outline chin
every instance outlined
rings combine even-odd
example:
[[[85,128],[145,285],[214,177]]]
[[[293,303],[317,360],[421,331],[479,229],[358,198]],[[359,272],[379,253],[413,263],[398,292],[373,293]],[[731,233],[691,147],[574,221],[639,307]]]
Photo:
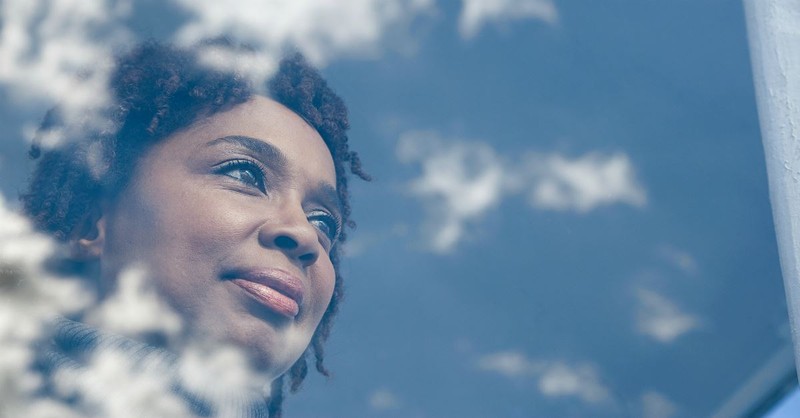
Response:
[[[286,372],[300,357],[308,346],[311,336],[290,326],[275,329],[271,324],[257,319],[257,321],[234,331],[229,328],[227,338],[222,339],[245,352],[251,364],[257,372],[268,374],[272,380]]]

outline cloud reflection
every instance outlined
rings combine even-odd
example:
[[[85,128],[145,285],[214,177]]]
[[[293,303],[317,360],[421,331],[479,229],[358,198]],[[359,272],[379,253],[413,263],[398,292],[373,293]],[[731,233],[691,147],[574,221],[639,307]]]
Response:
[[[702,326],[699,318],[683,311],[673,302],[664,296],[650,289],[639,288],[636,292],[637,305],[636,328],[642,334],[662,343],[670,343],[687,333]]]
[[[462,0],[462,9],[459,19],[459,30],[462,37],[468,39],[475,37],[486,24],[493,23],[500,23],[514,20],[535,19],[543,21],[554,26],[558,21],[558,12],[553,0]]]
[[[475,362],[478,369],[499,374],[509,378],[533,378],[537,380],[537,388],[543,396],[551,398],[576,398],[587,404],[599,404],[608,402],[612,399],[610,389],[604,384],[595,366],[587,362],[575,363],[559,360],[544,360],[532,359],[520,352],[511,350],[484,355]]]
[[[0,416],[53,417],[95,417],[188,416],[191,410],[185,394],[179,388],[202,398],[212,416],[237,416],[242,407],[254,402],[263,403],[268,393],[269,378],[251,367],[247,357],[240,348],[222,344],[212,345],[190,340],[170,348],[171,352],[155,348],[136,340],[137,335],[165,334],[167,341],[174,341],[182,330],[181,320],[148,284],[145,270],[140,267],[128,268],[121,276],[116,291],[97,304],[95,294],[82,278],[67,277],[54,273],[47,267],[53,258],[62,257],[66,250],[48,237],[34,231],[27,219],[8,209],[0,194]],[[63,340],[81,343],[87,350],[71,354],[53,349]],[[58,318],[63,316],[83,317],[91,326]],[[52,335],[54,319],[59,324]]]
[[[428,218],[423,225],[425,240],[432,251],[439,253],[451,253],[464,238],[470,225],[476,224],[491,210],[499,206],[503,199],[520,194],[526,194],[533,209],[585,213],[604,206],[620,204],[641,208],[647,203],[646,191],[637,179],[633,165],[627,155],[620,152],[610,155],[591,152],[576,158],[571,158],[555,153],[546,154],[530,151],[518,158],[502,155],[488,143],[457,139],[446,139],[434,131],[410,131],[400,136],[397,146],[397,157],[402,163],[419,165],[421,173],[407,185],[408,192],[420,199],[428,210]]]

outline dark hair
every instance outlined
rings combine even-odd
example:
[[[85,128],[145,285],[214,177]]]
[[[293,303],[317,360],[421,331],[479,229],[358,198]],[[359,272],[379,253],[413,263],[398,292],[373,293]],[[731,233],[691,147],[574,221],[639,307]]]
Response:
[[[236,74],[214,70],[199,63],[196,52],[150,41],[142,44],[117,59],[116,66],[109,79],[111,104],[101,115],[111,123],[112,129],[91,133],[80,141],[68,141],[64,145],[43,151],[37,144],[31,145],[30,156],[39,160],[26,193],[21,196],[24,210],[37,227],[64,241],[81,236],[84,232],[87,214],[102,198],[116,195],[124,188],[138,160],[150,146],[198,120],[246,101],[257,91],[244,78]],[[316,69],[311,67],[299,53],[282,60],[277,72],[268,84],[268,95],[300,116],[319,132],[333,157],[338,194],[342,204],[342,217],[345,224],[351,227],[347,170],[365,180],[370,178],[362,169],[358,155],[349,149],[346,131],[349,127],[346,108],[341,98],[332,91]],[[286,374],[290,391],[298,390],[308,371],[306,356],[312,351],[316,370],[326,376],[330,375],[323,363],[325,342],[330,334],[332,322],[343,296],[343,281],[338,269],[341,245],[335,245],[330,255],[337,274],[332,299],[313,336],[309,347]],[[270,417],[281,417],[284,383],[284,375],[273,381],[269,406]],[[48,112],[40,128],[40,134],[60,128],[63,123],[56,108]],[[347,237],[343,232],[341,242]]]

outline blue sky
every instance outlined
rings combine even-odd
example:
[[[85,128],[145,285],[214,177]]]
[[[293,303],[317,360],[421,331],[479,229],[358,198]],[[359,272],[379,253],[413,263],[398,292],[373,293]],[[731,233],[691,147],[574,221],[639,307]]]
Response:
[[[293,44],[317,63],[351,108],[351,141],[375,181],[353,184],[354,215],[359,225],[348,244],[347,297],[327,353],[333,379],[314,376],[287,404],[288,416],[462,417],[629,416],[656,417],[707,416],[715,412],[772,354],[790,342],[749,63],[742,5],[734,0],[577,2],[573,0],[433,1],[350,2],[334,8],[321,1],[248,9],[247,1],[223,13],[210,2],[90,2],[108,22],[96,19],[89,8],[54,26],[102,50],[109,38],[123,45],[149,36],[169,40],[197,40],[223,33],[255,44],[265,56]],[[1,51],[18,61],[0,68],[0,121],[7,132],[0,148],[0,185],[7,201],[13,201],[25,177],[25,127],[38,121],[48,105],[66,95],[55,86],[32,88],[52,70],[36,51],[15,55],[10,31],[16,21],[35,44],[52,41],[42,22],[53,21],[58,1],[30,2],[40,8],[28,21],[13,1],[3,5]]]

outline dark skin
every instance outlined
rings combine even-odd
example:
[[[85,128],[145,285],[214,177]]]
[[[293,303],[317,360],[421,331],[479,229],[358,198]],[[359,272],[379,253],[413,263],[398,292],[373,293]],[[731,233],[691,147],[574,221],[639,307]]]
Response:
[[[330,254],[341,227],[341,210],[336,191],[336,174],[331,154],[318,132],[292,111],[271,99],[256,95],[244,103],[199,120],[154,145],[140,159],[126,188],[112,201],[103,202],[93,233],[77,241],[84,253],[100,262],[103,287],[110,291],[121,271],[130,266],[143,266],[162,296],[183,319],[185,333],[193,342],[228,343],[247,351],[253,364],[273,379],[287,371],[306,349],[331,300],[336,276]],[[264,273],[298,285],[300,296],[280,284],[256,284],[247,277]]]
[[[114,100],[103,114],[114,127],[113,132],[87,132],[73,145],[50,150],[32,146],[30,154],[38,163],[27,192],[21,196],[24,210],[39,229],[61,240],[87,244],[98,238],[98,213],[106,214],[133,177],[137,162],[154,147],[181,131],[216,114],[248,101],[258,90],[235,74],[219,72],[198,63],[194,52],[149,41],[116,58],[116,65],[108,84]],[[335,189],[336,199],[331,199],[330,187],[325,187],[326,201],[337,200],[345,231],[354,224],[350,217],[349,172],[364,180],[370,179],[362,169],[358,155],[349,149],[347,131],[349,126],[346,106],[316,70],[307,64],[300,55],[283,58],[277,72],[266,87],[269,96],[303,118],[320,135],[332,156],[336,176]],[[337,270],[332,298],[306,350],[285,374],[272,381],[268,411],[271,418],[280,418],[285,387],[293,392],[299,389],[311,367],[327,377],[328,372],[324,364],[324,344],[330,335],[335,317],[344,294],[343,279]],[[97,263],[77,261],[66,266],[68,273],[92,277]],[[44,119],[40,127],[42,135],[63,125],[57,109],[53,109]],[[100,247],[82,245],[78,252],[97,260]],[[335,244],[329,256],[335,269],[341,256],[340,246]],[[237,171],[236,177],[243,180],[250,178],[246,171]],[[93,165],[102,168],[99,176],[86,168]],[[315,225],[329,229],[314,213]],[[150,335],[149,342],[160,342],[162,336]],[[347,233],[341,232],[338,243],[345,241]],[[93,148],[102,152],[91,154],[86,150]],[[114,283],[107,280],[104,286]]]

